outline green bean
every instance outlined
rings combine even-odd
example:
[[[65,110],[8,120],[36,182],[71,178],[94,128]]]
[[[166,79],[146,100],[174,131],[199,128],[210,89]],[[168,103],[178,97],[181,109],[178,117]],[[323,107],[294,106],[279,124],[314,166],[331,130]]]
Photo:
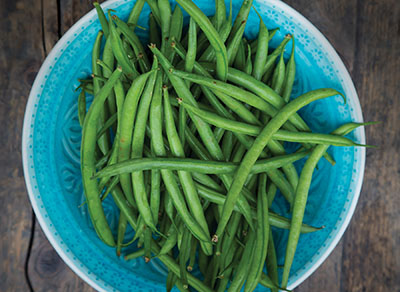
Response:
[[[187,290],[190,288],[185,286],[187,285],[183,285],[182,281],[178,278],[177,279],[175,283],[176,288],[177,287],[180,292],[186,292],[191,290]]]
[[[246,61],[246,53],[245,49],[244,40],[242,40],[239,45],[238,51],[234,62],[234,66],[235,68],[243,71],[245,67]],[[189,72],[186,70],[185,70],[185,71]]]
[[[221,39],[222,42],[225,42],[227,40],[232,28],[232,16],[231,11],[228,20],[224,23],[222,27],[219,31],[219,35]],[[200,56],[199,60],[206,61],[214,61],[215,57],[215,51],[213,47],[209,46]],[[198,47],[198,51],[201,52],[202,47]],[[206,45],[208,44],[207,42]]]
[[[212,290],[195,277],[190,274],[188,274],[188,281],[189,285],[193,287],[195,289],[200,292],[212,292]],[[173,258],[167,255],[163,255],[159,256],[159,258],[167,267],[170,271],[171,270],[174,274],[179,275],[180,271],[179,270],[179,265],[175,262]],[[158,244],[153,244],[152,246],[152,250],[154,254],[158,254],[159,249]]]
[[[285,78],[283,88],[282,96],[284,100],[287,103],[289,101],[295,79],[296,67],[294,56],[295,48],[295,39],[293,35],[292,37],[292,49],[290,58],[286,66]]]
[[[181,192],[171,171],[165,169],[160,171],[167,190],[170,195],[174,205],[177,211],[180,215],[185,224],[197,239],[204,241],[208,240],[207,236],[199,224],[192,217],[187,208]],[[162,113],[161,78],[161,74],[158,72],[155,89],[150,111],[150,125],[152,137],[152,141],[155,154],[158,156],[166,156],[165,148],[162,133]]]
[[[208,256],[200,249],[199,250],[199,258],[198,263],[200,272],[205,276],[207,273],[208,262],[209,260]]]
[[[207,186],[207,187],[217,191],[222,191],[225,189],[219,185],[216,181],[206,174],[199,173],[197,172],[193,172],[192,175],[194,180],[203,185]]]
[[[268,288],[272,289],[272,291],[277,290],[275,289],[286,291],[290,291],[285,289],[284,289],[278,286],[268,277],[270,276],[268,276],[263,273],[262,273],[260,281],[260,284]]]
[[[216,11],[215,16],[216,14],[216,29],[219,30],[222,26],[225,21],[226,21],[226,9],[224,0],[216,0],[215,3]]]
[[[279,30],[279,28],[274,28],[276,29],[269,30],[268,33],[269,36],[268,41],[270,41],[275,35]],[[255,53],[258,45],[258,39],[253,40],[250,44],[252,52]]]
[[[197,27],[195,22],[192,17],[191,19],[190,17],[188,36],[188,49],[185,61],[185,71],[190,72],[192,72],[194,64],[196,58],[197,48]],[[185,132],[187,117],[187,115],[184,109],[185,108],[180,107],[179,110],[179,115],[180,119],[179,128],[180,139],[181,139],[183,145],[185,145]],[[187,82],[187,85],[190,86],[190,82]]]
[[[248,274],[244,291],[253,291],[256,287],[261,277],[265,261],[267,255],[268,245],[269,241],[268,240],[270,234],[268,208],[268,199],[266,191],[266,186],[267,178],[266,174],[261,174],[259,180],[257,202],[257,219],[256,240],[253,257],[254,259],[250,267]]]
[[[151,51],[158,57],[161,65],[166,73],[174,88],[178,95],[182,98],[186,100],[191,104],[196,105],[197,102],[195,101],[193,96],[187,87],[185,82],[180,78],[176,76],[170,72],[171,65],[165,57],[161,53],[156,47],[150,46]],[[200,119],[195,116],[191,117],[194,124],[195,124],[200,136],[204,142],[205,146],[214,157],[218,160],[223,160],[223,155],[221,150],[216,140],[210,127],[204,122]]]
[[[114,23],[110,20],[112,19],[110,11],[108,11],[109,19],[110,19],[109,24],[109,31],[111,44],[114,55],[119,64],[122,68],[124,73],[126,74],[128,78],[132,79],[137,77],[138,73],[130,61],[127,55],[124,50],[123,43],[116,28],[115,27]]]
[[[231,33],[229,37],[230,40],[239,28],[242,22],[247,20],[249,14],[252,6],[253,0],[244,0],[239,11],[234,22]]]
[[[134,230],[137,230],[137,217],[135,213],[133,208],[127,202],[122,191],[118,185],[112,189],[111,194],[117,207],[123,212],[126,217],[128,222]]]
[[[167,277],[166,286],[166,291],[169,292],[171,291],[176,283],[178,278],[176,277],[178,276],[173,273],[173,272],[169,270]]]
[[[203,76],[198,75],[189,73],[174,69],[171,73],[176,76],[193,82],[202,85],[206,86],[214,90],[217,90],[229,95],[234,98],[238,100],[242,101],[272,116],[276,115],[277,110],[259,97],[250,92],[243,90],[243,89],[230,84],[226,83]]]
[[[169,195],[167,191],[164,196],[164,208],[165,212],[173,224],[174,224],[174,219],[175,215],[173,202],[170,195]]]
[[[147,55],[141,42],[137,36],[129,27],[129,26],[115,15],[114,14],[113,19],[116,23],[117,27],[121,30],[122,34],[125,36],[129,43],[132,47],[136,56],[138,59],[140,67],[143,73],[149,71],[150,69],[150,64]]]
[[[283,51],[281,55],[281,56],[276,68],[275,69],[272,77],[272,81],[271,86],[274,91],[278,93],[277,94],[281,95],[282,90],[284,82],[285,76],[285,65],[283,55]]]
[[[136,259],[140,257],[143,257],[145,255],[145,251],[142,247],[142,249],[140,249],[136,251],[125,256],[124,258],[126,261]]]
[[[157,256],[164,254],[168,254],[173,248],[176,245],[177,241],[177,230],[175,226],[174,225],[170,225],[169,231],[169,235],[167,238],[167,239],[162,246],[162,247],[158,255]]]
[[[83,186],[86,199],[88,206],[88,210],[96,232],[101,240],[108,245],[114,246],[115,242],[101,205],[101,201],[98,195],[98,184],[96,180],[91,180],[90,177],[94,175],[96,171],[95,164],[96,131],[98,123],[98,118],[102,109],[103,109],[104,102],[111,92],[114,85],[121,75],[122,70],[119,66],[97,94],[86,116],[82,132],[81,157],[81,169]]]
[[[273,67],[278,56],[280,56],[284,51],[286,45],[290,40],[292,36],[289,34],[287,34],[284,39],[278,47],[267,57],[267,61],[264,67],[263,72],[263,77],[262,81],[265,82],[269,79],[270,75],[272,72]]]
[[[226,161],[229,161],[233,148],[233,141],[234,137],[232,133],[233,132],[226,132],[224,135],[222,142],[222,150],[225,157]]]
[[[208,264],[207,271],[203,280],[204,284],[210,287],[213,287],[213,281],[216,276],[218,267],[217,266],[217,259],[214,255],[214,257],[212,257]]]
[[[109,128],[115,124],[117,120],[117,113],[115,113],[105,122],[98,132],[96,138],[99,139],[109,130]]]
[[[148,118],[151,101],[156,80],[158,63],[157,58],[154,57],[151,74],[148,79],[146,86],[141,97],[137,112],[137,118],[136,116],[131,147],[131,151],[130,156],[133,158],[137,158],[142,157],[146,126]],[[144,220],[147,226],[153,230],[156,230],[156,228],[150,206],[147,197],[142,170],[137,172],[132,172],[131,175],[134,198],[137,204],[138,209]]]
[[[137,106],[139,99],[141,95],[146,82],[148,78],[152,72],[150,72],[139,76],[139,77],[134,80],[129,90],[126,95],[120,123],[121,127],[120,128],[119,147],[118,158],[118,162],[121,162],[130,158],[134,120],[136,115]],[[130,178],[128,174],[120,175],[120,180],[121,186],[129,203],[135,205],[133,196],[133,192]]]
[[[116,253],[119,258],[120,255],[124,237],[125,235],[127,224],[127,220],[124,214],[125,213],[120,212],[120,215],[118,224],[117,243],[117,248]]]
[[[176,5],[173,13],[171,18],[170,35],[170,39],[169,44],[173,41],[180,41],[182,36],[183,22],[183,16],[182,11],[178,5]],[[175,54],[174,49],[173,51],[170,45],[168,47],[168,51],[167,56],[171,63],[173,61]]]
[[[144,258],[146,263],[148,263],[151,259],[151,247],[152,243],[151,241],[152,237],[152,233],[151,229],[147,228],[146,228],[144,232],[144,244],[145,256]]]
[[[98,2],[93,2],[93,4],[95,7],[100,23],[102,29],[107,39],[109,34],[108,22],[105,15],[103,10]]]
[[[102,55],[103,63],[99,62],[97,59],[97,63],[102,67],[103,76],[108,79],[112,73],[112,68],[114,68],[114,59],[115,59],[112,51],[111,42],[110,38],[107,38],[103,51],[103,57]],[[109,112],[112,116],[116,111],[116,104],[115,95],[113,92],[108,98],[107,100]]]
[[[238,101],[220,91],[215,91],[215,94],[229,107],[246,121],[250,123],[258,124],[259,122],[249,110],[242,104]],[[232,116],[215,97],[215,96],[206,86],[201,86],[203,92],[210,103],[217,112],[224,113],[222,114],[231,118]],[[177,43],[175,48],[179,55],[185,60],[185,53],[183,47]],[[211,77],[207,71],[203,70],[200,73],[206,76]]]
[[[244,68],[244,72],[249,75],[252,73],[253,69],[253,65],[251,57],[251,51],[252,53],[250,46],[251,45],[247,45],[248,49],[248,53],[245,66]]]
[[[240,163],[234,162],[227,162],[206,160],[201,160],[189,158],[169,157],[155,157],[153,158],[140,158],[132,159],[117,163],[106,167],[94,174],[92,178],[98,178],[107,177],[140,171],[149,170],[179,170],[207,174],[227,174],[236,172]],[[296,153],[278,156],[271,158],[260,160],[258,160],[250,170],[250,173],[255,173],[255,174],[279,168],[287,164],[292,163],[304,157],[309,154],[309,150]]]
[[[178,170],[178,174],[189,208],[195,219],[200,225],[202,227],[206,234],[209,234],[208,226],[206,222],[199,198],[191,175],[189,172]],[[171,106],[169,102],[168,90],[165,86],[163,89],[164,97],[164,103],[165,123],[167,136],[173,155],[177,157],[184,157],[184,151],[177,132],[175,126],[174,121],[172,117],[172,110]],[[201,246],[205,251],[206,254],[212,254],[212,247],[211,243],[207,243],[201,242]]]
[[[233,242],[233,248],[230,249],[227,254],[226,259],[230,261],[229,264],[225,262],[225,266],[224,269],[218,277],[220,280],[217,286],[217,287],[216,291],[221,292],[226,291],[226,288],[230,280],[231,274],[232,274],[234,269],[237,265],[239,261],[239,255],[242,254],[242,247],[234,241]]]
[[[186,129],[185,134],[186,139],[190,147],[197,157],[203,160],[211,160],[211,157],[208,152],[202,144],[194,135],[189,129]]]
[[[158,0],[158,5],[160,13],[160,17],[161,23],[160,22],[161,34],[161,51],[166,54],[168,40],[170,35],[171,19],[172,12],[170,4],[168,0]]]
[[[256,241],[256,237],[255,232],[254,232],[250,230],[250,231],[248,235],[248,240],[246,244],[241,258],[237,268],[235,276],[232,281],[230,287],[228,288],[228,292],[236,291],[240,291],[246,279],[249,272],[250,266],[252,265],[254,256],[254,250]]]
[[[214,131],[214,135],[217,142],[220,143],[221,140],[224,135],[225,131],[224,129],[220,128],[215,128]]]
[[[134,5],[129,15],[127,22],[127,24],[130,24],[136,26],[145,2],[147,1],[143,0],[137,0]]]
[[[146,0],[147,4],[150,6],[151,10],[152,13],[150,15],[152,14],[153,15],[154,19],[157,23],[159,25],[161,25],[161,20],[159,8],[157,4],[157,0]]]
[[[159,47],[161,46],[161,42],[158,29],[157,23],[154,15],[152,14],[154,13],[150,13],[149,18],[149,37],[150,43],[152,43]]]
[[[79,93],[78,102],[78,115],[79,123],[81,127],[83,126],[86,113],[86,97],[84,89],[83,91],[82,89],[80,95]]]
[[[216,67],[217,75],[219,79],[224,81],[226,80],[228,64],[227,54],[225,46],[223,42],[220,38],[218,33],[212,25],[208,18],[204,14],[192,1],[186,0],[176,0],[196,22],[206,35],[211,45],[215,50],[217,66]]]
[[[118,177],[114,177],[111,181],[107,187],[107,189],[105,193],[101,196],[101,201],[104,201],[106,198],[111,192],[115,186],[119,183],[119,179]]]
[[[245,29],[246,21],[243,21],[236,32],[228,43],[227,50],[228,66],[232,66],[237,54],[237,52],[239,49],[240,43],[242,42],[243,34]]]
[[[272,183],[268,186],[267,194],[268,192],[269,207],[271,207],[273,201],[276,195],[277,189],[276,185]]]
[[[154,222],[157,226],[159,213],[160,205],[160,194],[161,178],[161,174],[159,170],[152,170],[151,173],[151,182],[150,203],[150,207],[152,211],[153,219]]]
[[[227,199],[224,204],[223,211],[216,233],[214,237],[214,241],[218,241],[218,235],[222,235],[223,232],[228,221],[231,216],[234,206],[238,198],[249,173],[250,173],[252,167],[265,147],[271,139],[272,135],[288,120],[290,116],[301,108],[313,101],[340,94],[339,92],[333,89],[318,89],[304,94],[289,103],[279,111],[264,128],[244,157],[239,167],[235,173],[234,179],[227,195]]]
[[[338,146],[363,146],[365,145],[358,144],[345,137],[329,134],[324,134],[304,132],[292,132],[284,130],[279,130],[273,134],[272,139],[290,142],[307,143],[331,145]],[[192,106],[183,102],[181,104],[189,110],[200,117],[207,122],[217,127],[225,129],[234,132],[251,136],[258,136],[263,128],[260,127],[224,118],[216,114]]]
[[[190,272],[192,271],[195,264],[196,257],[196,253],[198,244],[198,241],[194,238],[191,239],[190,251],[189,258],[189,262],[187,267],[187,271]]]
[[[97,160],[95,165],[96,169],[100,169],[106,164],[107,164],[108,161],[110,157],[112,150],[111,151],[110,149],[108,153],[98,160]]]
[[[188,36],[188,45],[187,52],[185,60],[185,71],[188,72],[192,72],[196,58],[197,50],[197,27],[195,22],[193,18],[190,18]]]
[[[102,30],[98,32],[93,48],[92,55],[92,68],[93,74],[100,76],[101,76],[101,69],[97,63],[98,62],[96,62],[99,57],[101,44],[103,34]],[[109,143],[107,137],[103,137],[97,141],[97,143],[103,155],[104,155],[108,152],[109,148]],[[102,83],[97,76],[93,79],[93,92],[95,96],[96,96],[100,89],[102,85]],[[101,128],[106,119],[106,113],[103,109],[100,113],[100,115],[98,121],[98,126]]]
[[[257,80],[261,80],[263,73],[264,67],[266,63],[267,59],[268,51],[269,32],[264,23],[260,14],[255,10],[260,20],[259,30],[258,41],[254,61],[254,67],[252,72],[252,76]]]
[[[188,289],[188,280],[187,278],[188,274],[186,266],[189,257],[191,242],[191,233],[186,230],[187,231],[183,231],[183,237],[181,246],[179,254],[180,277],[180,279],[182,282],[184,289]]]
[[[302,223],[309,190],[313,172],[326,149],[329,147],[325,145],[320,145],[315,147],[305,164],[301,172],[299,184],[296,190],[295,199],[293,209],[290,231],[286,249],[286,253],[281,286],[285,289],[288,283],[289,275],[296,249],[300,234],[300,227]],[[346,124],[333,131],[332,134],[343,135],[354,129],[352,124]]]
[[[135,241],[140,238],[143,238],[143,234],[145,230],[145,222],[142,215],[139,214],[137,221],[137,226],[135,230],[135,234],[133,240],[134,241]]]
[[[266,266],[268,274],[274,284],[278,285],[279,281],[278,272],[276,252],[274,242],[272,235],[272,231],[270,230],[269,232],[267,257],[266,262]],[[273,292],[278,292],[278,289],[275,288],[271,288]]]

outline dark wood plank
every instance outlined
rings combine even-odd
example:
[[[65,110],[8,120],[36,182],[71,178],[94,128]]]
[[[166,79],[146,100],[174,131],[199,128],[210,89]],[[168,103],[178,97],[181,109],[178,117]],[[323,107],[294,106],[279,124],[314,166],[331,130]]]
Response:
[[[355,51],[356,37],[357,0],[341,0],[333,1],[327,0],[313,1],[312,4],[306,0],[285,0],[285,2],[294,8],[314,24],[330,42],[341,57],[350,73],[352,73],[353,69]]]
[[[37,224],[35,232],[35,237],[29,264],[29,275],[35,292],[56,291],[60,291],[71,292],[75,291],[90,292],[96,291],[92,288],[84,281],[75,274],[63,261],[48,241],[39,225]]]
[[[65,0],[61,1],[59,0],[59,10],[61,22],[60,25],[60,30],[61,36],[77,21],[89,11],[93,9],[92,1],[88,0]],[[102,0],[97,2],[101,3],[105,1]]]
[[[0,291],[28,291],[29,288],[25,280],[24,267],[29,243],[32,220],[32,213],[26,190],[23,176],[21,156],[21,135],[25,106],[32,83],[44,56],[42,43],[41,20],[38,16],[41,12],[40,1],[0,1],[0,33],[1,37],[0,48],[0,173],[0,232],[1,236],[0,243]]]
[[[354,80],[358,91],[364,114],[365,120],[383,121],[381,125],[366,128],[368,143],[378,145],[379,149],[367,151],[367,161],[363,189],[355,215],[344,239],[344,245],[342,275],[342,291],[400,291],[400,252],[399,248],[400,238],[400,214],[399,210],[400,202],[399,192],[400,188],[400,157],[399,153],[400,143],[400,101],[399,97],[400,63],[400,9],[399,2],[395,0],[380,1],[371,0],[367,1],[359,1],[358,9],[357,42],[354,76]]]

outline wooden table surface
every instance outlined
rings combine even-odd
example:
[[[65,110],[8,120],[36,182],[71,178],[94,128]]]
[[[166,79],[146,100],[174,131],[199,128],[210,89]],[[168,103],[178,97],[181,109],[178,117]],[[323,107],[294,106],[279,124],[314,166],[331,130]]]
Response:
[[[296,291],[400,291],[400,95],[400,0],[287,0],[286,2],[308,18],[329,40],[342,58],[350,73],[357,89],[366,121],[382,121],[383,124],[366,128],[368,144],[379,145],[379,149],[368,150],[364,184],[354,216],[345,234],[333,252],[317,271],[296,289]],[[25,187],[21,157],[21,135],[25,106],[31,86],[43,60],[57,41],[71,25],[92,8],[90,0],[17,0],[13,1],[1,0],[0,5],[1,18],[0,23],[0,166],[0,291],[95,291],[67,267],[46,239],[32,212]]]

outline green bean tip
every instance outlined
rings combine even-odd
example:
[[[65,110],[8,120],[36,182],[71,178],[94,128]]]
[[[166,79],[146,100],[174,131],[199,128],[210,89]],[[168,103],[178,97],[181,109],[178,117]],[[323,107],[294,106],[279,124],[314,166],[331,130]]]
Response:
[[[193,268],[192,266],[187,266],[187,271],[190,272],[194,269]]]
[[[218,241],[218,235],[214,234],[211,240],[212,242],[217,243]]]
[[[292,38],[292,35],[289,33],[285,35],[285,38],[290,39]]]
[[[364,126],[373,125],[380,124],[383,122],[381,121],[373,121],[369,122],[359,123],[360,126]]]

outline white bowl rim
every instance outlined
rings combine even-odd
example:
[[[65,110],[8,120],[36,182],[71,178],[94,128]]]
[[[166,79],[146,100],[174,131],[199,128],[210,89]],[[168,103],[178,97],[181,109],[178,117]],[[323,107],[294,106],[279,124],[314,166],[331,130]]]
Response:
[[[35,89],[39,87],[51,62],[72,35],[85,23],[95,15],[96,11],[92,9],[75,23],[62,37],[53,48],[43,63],[36,77],[30,92],[25,111],[22,135],[22,158],[24,175],[29,198],[37,219],[48,240],[66,264],[81,278],[98,291],[108,291],[100,286],[93,276],[88,275],[77,265],[72,261],[61,246],[58,240],[49,229],[41,212],[34,195],[33,186],[28,169],[28,139],[34,106],[35,93]],[[353,98],[355,114],[360,120],[359,122],[363,122],[363,117],[359,100],[356,90],[349,73],[336,51],[326,38],[311,22],[289,5],[279,0],[267,0],[257,1],[255,2],[272,2],[274,5],[291,14],[297,19],[306,24],[310,34],[314,35],[318,40],[334,62],[343,77],[343,81]],[[360,176],[355,187],[353,199],[344,218],[343,223],[328,247],[305,273],[287,288],[291,291],[306,279],[321,265],[334,249],[343,235],[350,222],[355,210],[360,195],[363,179],[365,166],[366,152],[365,147],[360,147]],[[109,0],[100,4],[104,9],[121,0]],[[362,126],[359,133],[360,135],[360,143],[365,144],[365,132]]]

